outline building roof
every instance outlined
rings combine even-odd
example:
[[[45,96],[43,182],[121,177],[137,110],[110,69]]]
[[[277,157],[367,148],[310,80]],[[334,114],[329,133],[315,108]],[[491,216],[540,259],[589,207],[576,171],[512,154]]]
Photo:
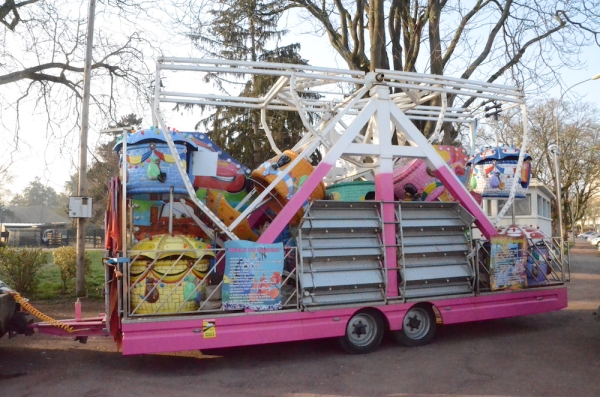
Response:
[[[45,224],[69,224],[72,222],[68,217],[58,214],[44,206],[40,205],[38,206],[23,207],[19,206],[8,206],[6,210],[12,212],[10,220],[7,215],[6,223]]]
[[[538,188],[540,191],[550,198],[550,200],[554,200],[556,197],[554,193],[544,184],[538,179],[536,178],[531,178],[531,180],[529,186]]]

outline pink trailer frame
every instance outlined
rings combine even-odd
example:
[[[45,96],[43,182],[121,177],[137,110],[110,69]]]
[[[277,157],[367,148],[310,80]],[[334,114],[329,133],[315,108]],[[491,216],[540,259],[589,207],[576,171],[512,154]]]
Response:
[[[401,330],[404,316],[415,303],[391,302],[387,305],[315,310],[308,312],[287,312],[247,313],[186,319],[138,320],[124,321],[122,325],[123,334],[122,351],[125,355],[232,347],[325,338],[344,337],[349,319],[359,310],[370,307],[380,311],[386,318],[390,331]],[[454,298],[430,302],[440,311],[443,324],[451,324],[535,314],[559,310],[567,306],[567,292],[565,287],[516,292],[509,292],[465,298]],[[203,324],[206,320],[214,321],[216,329],[216,338],[204,338]]]
[[[274,143],[264,116],[267,109],[298,111],[308,132],[293,149],[299,154],[288,169],[320,147],[324,158],[259,239],[259,243],[271,243],[301,207],[318,184],[328,177],[330,181],[371,172],[376,188],[376,199],[382,202],[382,241],[385,249],[386,298],[383,303],[349,305],[269,312],[253,312],[136,318],[123,318],[121,322],[123,353],[127,355],[260,344],[345,336],[350,319],[358,312],[367,308],[381,312],[390,331],[401,330],[406,313],[422,300],[408,301],[399,295],[397,249],[394,227],[395,215],[392,176],[394,161],[397,157],[422,158],[451,193],[475,219],[475,224],[487,239],[498,233],[475,200],[432,146],[410,120],[446,122],[473,123],[477,114],[477,109],[445,108],[446,93],[499,101],[520,107],[526,117],[523,95],[515,88],[447,77],[381,70],[371,73],[311,67],[307,66],[197,59],[162,58],[157,62],[154,124],[168,131],[160,109],[161,102],[199,103],[260,109],[263,115],[263,126],[274,152],[281,153]],[[541,313],[559,310],[567,306],[567,290],[564,284],[517,291],[500,291],[424,301],[433,306],[444,325]],[[161,73],[172,71],[214,72],[225,66],[228,73],[273,75],[280,78],[265,96],[258,99],[161,91]],[[344,83],[362,87],[342,99],[331,101],[305,101],[297,94],[328,84],[340,85]],[[252,205],[229,226],[223,225],[215,215],[196,199],[198,206],[229,239],[238,239],[231,231],[253,210]],[[320,112],[322,119],[320,126],[311,125],[306,116],[310,112]],[[408,146],[391,145],[393,130],[404,138]],[[375,159],[375,167],[356,165],[362,155]],[[256,207],[284,176],[280,176],[255,201]],[[442,108],[430,105],[430,101],[439,96],[444,100]],[[188,177],[176,155],[176,164],[184,180]],[[188,183],[188,192],[193,201],[195,196],[192,186]],[[400,88],[400,93],[390,94],[390,88]],[[340,178],[340,161],[346,167]],[[361,136],[364,126],[368,126],[366,134]],[[174,152],[173,141],[166,140]],[[126,199],[123,193],[123,214]]]

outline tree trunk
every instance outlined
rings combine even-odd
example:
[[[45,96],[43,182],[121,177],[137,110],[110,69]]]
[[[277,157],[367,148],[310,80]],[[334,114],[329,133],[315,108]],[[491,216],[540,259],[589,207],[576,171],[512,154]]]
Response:
[[[250,168],[255,169],[261,162],[260,149],[260,136],[259,125],[260,119],[257,111],[252,111],[253,142],[253,163]],[[257,47],[256,32],[254,21],[252,21],[250,28],[251,36],[251,57],[253,62],[256,62],[258,58],[256,47]],[[252,79],[252,97],[258,97],[257,76],[253,74]]]
[[[428,25],[429,29],[430,70],[430,74],[443,75],[443,67],[440,34],[440,29],[439,25],[441,9],[439,0],[429,0],[429,21]],[[423,132],[426,137],[429,137],[434,131],[437,122],[431,121],[427,123]],[[441,106],[441,99],[437,97],[431,101],[431,105],[436,106]],[[446,129],[444,129],[444,141],[448,141],[450,139],[446,139]]]
[[[440,17],[441,9],[439,0],[429,0],[429,35],[430,57],[431,74],[439,75],[443,75],[443,66],[440,33]]]
[[[371,60],[370,65],[370,70],[373,71],[376,69],[389,69],[389,62],[387,57],[386,48],[385,21],[384,0],[373,0],[369,9],[369,31],[371,44],[370,53]]]

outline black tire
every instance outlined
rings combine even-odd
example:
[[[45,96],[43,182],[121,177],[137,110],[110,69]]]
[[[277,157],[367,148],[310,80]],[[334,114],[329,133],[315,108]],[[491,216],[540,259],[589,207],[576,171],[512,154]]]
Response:
[[[369,353],[377,349],[381,342],[384,334],[384,322],[382,316],[378,311],[371,309],[366,309],[358,312],[353,315],[347,323],[345,336],[341,337],[339,341],[342,348],[347,352],[351,354],[362,354]]]
[[[405,346],[410,347],[423,346],[430,342],[435,333],[437,328],[436,317],[430,304],[417,304],[409,309],[403,320],[403,326],[401,330],[393,332],[394,339]]]

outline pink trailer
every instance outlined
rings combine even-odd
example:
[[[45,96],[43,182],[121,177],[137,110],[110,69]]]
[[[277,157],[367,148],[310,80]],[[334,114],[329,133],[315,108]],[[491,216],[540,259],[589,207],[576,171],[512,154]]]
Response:
[[[106,262],[107,292],[107,314],[103,319],[70,322],[82,335],[113,334],[125,355],[214,348],[337,337],[344,349],[352,353],[365,353],[377,348],[385,332],[392,332],[396,339],[409,347],[429,343],[438,324],[450,324],[550,312],[567,307],[566,260],[561,243],[553,239],[530,239],[499,234],[494,225],[432,144],[438,138],[442,123],[467,123],[474,130],[479,108],[446,107],[446,94],[465,99],[475,97],[521,107],[526,117],[523,95],[516,88],[446,77],[382,70],[372,73],[292,65],[197,59],[161,58],[157,65],[157,80],[171,72],[210,73],[225,67],[228,73],[276,76],[276,84],[261,98],[161,91],[157,82],[154,109],[156,134],[146,134],[141,140],[126,133],[119,147],[124,172],[120,184],[112,184],[110,259]],[[251,175],[265,179],[239,203],[231,204],[232,192],[198,194],[201,188],[191,183],[200,175],[219,177],[217,163],[228,165],[221,151],[200,144],[201,136],[171,131],[162,118],[159,104],[167,102],[235,106],[262,111],[261,122],[275,156]],[[456,201],[450,202],[395,201],[393,171],[398,158],[424,160],[430,170]],[[266,111],[298,111],[306,129],[293,148],[278,148],[270,130]],[[353,180],[374,181],[374,200],[341,201],[322,196],[323,186]],[[138,190],[128,194],[127,167],[145,166],[143,156],[128,155],[129,145],[150,145],[148,172],[136,173],[148,178],[148,193]],[[157,168],[166,163],[177,166],[179,189],[187,189],[187,196],[169,189],[169,174]],[[438,123],[433,135],[428,141],[412,123],[416,120]],[[167,144],[172,154],[154,157],[156,141]],[[306,160],[317,149],[323,158],[313,169]],[[186,222],[193,222],[202,235],[190,235]],[[536,270],[536,284],[527,284],[527,273]],[[472,240],[475,227],[485,239]],[[257,242],[244,241],[240,236],[257,236]],[[404,145],[392,145],[393,134]],[[165,233],[147,232],[166,226]],[[51,332],[43,323],[37,330]]]

